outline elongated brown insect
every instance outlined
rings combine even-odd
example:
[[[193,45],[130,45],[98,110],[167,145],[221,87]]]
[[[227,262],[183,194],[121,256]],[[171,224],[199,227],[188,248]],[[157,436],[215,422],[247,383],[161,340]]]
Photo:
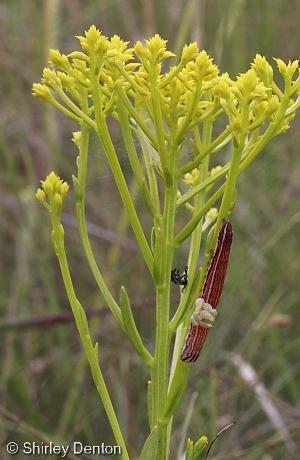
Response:
[[[212,256],[205,278],[200,297],[196,302],[196,308],[192,316],[190,329],[187,335],[181,357],[182,361],[192,362],[196,361],[205,342],[209,329],[212,325],[217,313],[216,308],[222,293],[230,252],[233,234],[232,231],[232,224],[228,221],[224,220],[219,234],[216,248]]]

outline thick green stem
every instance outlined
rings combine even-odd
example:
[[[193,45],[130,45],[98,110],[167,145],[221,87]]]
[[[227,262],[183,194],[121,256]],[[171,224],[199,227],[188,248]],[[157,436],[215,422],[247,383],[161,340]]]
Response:
[[[202,221],[192,234],[188,260],[188,274],[190,282],[188,284],[181,297],[179,305],[172,321],[171,321],[169,329],[171,333],[175,330],[171,328],[171,325],[178,324],[185,310],[192,290],[192,281],[194,278],[196,273],[201,243],[202,231]],[[181,325],[177,328],[172,360],[169,382],[169,391],[177,382],[173,381],[175,374],[175,370],[179,360],[187,327],[189,323],[189,318],[187,318],[186,324]],[[206,123],[203,127],[203,138],[201,144],[198,129],[194,128],[195,141],[198,147],[202,152],[206,150],[208,144],[210,143],[212,127],[211,123]],[[204,159],[202,164],[199,169],[199,181],[200,183],[206,179],[208,174],[209,157],[207,155]],[[194,213],[196,213],[203,207],[205,200],[205,190],[204,190],[194,198]],[[168,444],[170,443],[170,439],[172,426],[172,416],[168,423]]]
[[[165,460],[167,457],[167,425],[159,423],[162,416],[167,395],[168,385],[168,366],[170,339],[168,331],[169,321],[170,299],[170,275],[174,253],[173,238],[176,208],[176,204],[177,182],[175,176],[176,150],[171,151],[171,174],[173,178],[171,186],[166,186],[165,191],[165,195],[164,210],[161,222],[161,231],[156,244],[156,255],[158,263],[158,279],[156,289],[156,338],[154,359],[152,375],[153,389],[153,414],[154,424],[158,424],[159,430],[159,455],[158,460]]]

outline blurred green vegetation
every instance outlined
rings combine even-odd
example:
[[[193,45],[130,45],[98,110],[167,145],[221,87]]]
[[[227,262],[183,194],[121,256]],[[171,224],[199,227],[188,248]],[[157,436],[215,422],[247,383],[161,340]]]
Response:
[[[0,274],[0,345],[2,354],[0,384],[0,444],[10,440],[80,440],[88,444],[113,443],[113,438],[89,373],[71,317],[57,263],[51,247],[48,217],[34,200],[34,192],[40,180],[53,168],[69,182],[75,169],[76,150],[70,139],[75,125],[31,96],[31,83],[39,80],[50,46],[67,52],[76,46],[74,37],[93,23],[107,35],[118,34],[123,38],[134,41],[157,32],[169,40],[169,48],[176,51],[187,41],[197,40],[231,76],[246,69],[257,51],[270,58],[296,59],[299,55],[300,36],[299,31],[300,3],[295,0],[219,0],[108,0],[83,2],[78,0],[3,0],[0,5],[1,108],[0,113],[0,233],[1,241]],[[171,459],[179,459],[177,450],[189,404],[191,415],[189,436],[196,438],[201,432],[212,438],[220,428],[233,421],[239,422],[218,439],[211,452],[210,459],[277,460],[299,458],[299,453],[288,451],[292,441],[300,446],[299,326],[300,270],[300,205],[299,118],[292,123],[291,131],[273,142],[239,182],[239,200],[232,218],[235,232],[232,256],[217,327],[212,331],[200,361],[194,366],[189,387],[176,417]],[[101,364],[127,439],[132,458],[136,456],[147,433],[146,402],[147,375],[131,346],[114,323],[101,298],[84,259],[74,216],[74,202],[70,193],[63,216],[70,265],[79,297],[89,309],[95,341],[99,339]],[[121,283],[125,285],[132,299],[135,315],[146,343],[152,348],[154,311],[154,292],[141,260],[104,156],[95,142],[91,147],[88,184],[87,213],[93,246],[98,262],[116,297]],[[258,379],[267,389],[271,405],[279,410],[285,430],[276,429],[254,387],[246,383],[242,365],[235,365],[227,351],[237,354],[256,371]],[[117,127],[113,123],[111,127],[126,176],[132,190],[136,189]],[[178,259],[184,269],[186,255],[183,250]],[[143,216],[140,197],[136,196],[136,207]],[[1,460],[9,458],[1,445]],[[179,289],[174,285],[174,301]]]

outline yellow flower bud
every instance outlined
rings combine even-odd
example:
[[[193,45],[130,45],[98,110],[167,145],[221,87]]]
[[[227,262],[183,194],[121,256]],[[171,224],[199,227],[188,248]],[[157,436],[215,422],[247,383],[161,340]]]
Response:
[[[63,72],[57,72],[57,76],[60,80],[62,87],[66,90],[70,92],[74,91],[75,82],[74,79],[65,73]]]
[[[74,131],[72,134],[72,140],[77,147],[79,148],[80,144],[81,136],[81,131]]]
[[[286,77],[291,80],[294,74],[299,67],[299,61],[297,60],[291,62],[290,59],[287,65],[286,72]]]
[[[282,59],[278,58],[274,58],[275,61],[277,65],[278,69],[281,74],[285,76],[286,75],[287,67],[285,63]]]
[[[268,117],[276,111],[279,107],[280,106],[280,102],[278,96],[274,95],[268,100],[267,104],[266,113],[266,114]]]
[[[255,117],[260,117],[264,116],[268,108],[268,102],[266,101],[262,101],[256,104],[255,103],[254,109],[255,113]]]
[[[55,49],[50,49],[49,53],[49,57],[48,59],[50,64],[52,64],[54,68],[61,69],[65,69],[70,65],[68,59],[69,58],[65,55],[60,53],[59,50]]]
[[[55,195],[54,195],[52,203],[55,207],[60,208],[61,208],[62,204],[62,197],[59,193],[55,193]]]
[[[40,203],[41,204],[46,207],[47,207],[46,196],[45,192],[42,189],[38,188],[36,193],[35,196],[36,198]]]
[[[218,165],[214,167],[210,170],[210,176],[212,177],[216,175],[222,170],[222,166],[220,165]]]
[[[48,68],[44,68],[43,70],[42,77],[42,83],[56,90],[63,88],[60,80],[56,72],[55,71]]]
[[[38,98],[48,102],[51,102],[53,99],[53,97],[50,90],[45,84],[37,83],[33,83],[32,90],[32,92],[33,96],[38,97]]]
[[[256,73],[253,69],[251,69],[246,72],[239,75],[236,82],[237,88],[240,92],[242,96],[250,96],[250,95],[256,88],[259,83],[259,80]]]
[[[144,59],[149,57],[149,51],[144,47],[140,41],[137,41],[134,47],[134,51],[136,55],[140,60],[142,63]]]
[[[197,184],[199,178],[199,174],[200,174],[198,169],[196,168],[197,169],[193,169],[190,173],[186,173],[184,176],[183,180],[187,185],[194,186]]]
[[[153,64],[157,63],[164,59],[166,59],[170,57],[175,56],[172,52],[166,50],[167,40],[162,39],[158,34],[156,34],[148,40],[146,40],[146,47],[149,53],[149,61]]]
[[[54,192],[54,184],[52,184],[50,180],[44,180],[46,181],[41,181],[43,189],[48,199],[52,199]]]
[[[69,189],[69,185],[65,182],[61,182],[60,187],[60,195],[62,196],[63,200],[67,194],[67,193]]]
[[[195,59],[197,56],[199,52],[198,44],[195,42],[184,46],[182,51],[181,60],[181,61],[186,62],[188,62]]]
[[[215,78],[218,74],[219,71],[217,66],[212,63],[213,60],[209,56],[205,50],[202,50],[199,54],[196,59],[196,65],[199,76],[202,79],[210,79]]]
[[[231,94],[230,88],[228,83],[225,78],[220,77],[217,82],[213,88],[213,94],[218,98],[222,98],[226,100],[227,100],[230,98]]]
[[[268,62],[265,57],[260,55],[261,54],[256,54],[255,58],[252,64],[251,63],[251,68],[253,68],[260,79],[266,84],[270,84],[273,80],[273,70],[271,66]]]
[[[125,62],[132,59],[133,55],[133,48],[128,48],[129,42],[125,41],[122,40],[119,36],[115,35],[111,38],[107,54],[108,59],[113,59],[111,58],[118,59],[120,63],[121,62]]]
[[[72,59],[83,60],[81,61],[89,62],[90,60],[90,58],[84,53],[80,51],[75,51],[70,53],[66,56]]]

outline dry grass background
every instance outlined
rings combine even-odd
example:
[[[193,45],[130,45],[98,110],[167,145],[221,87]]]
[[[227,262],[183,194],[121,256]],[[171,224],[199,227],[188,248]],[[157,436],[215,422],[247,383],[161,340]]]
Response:
[[[0,369],[0,439],[1,459],[9,460],[2,446],[8,440],[81,440],[88,444],[113,443],[112,435],[91,380],[69,312],[66,297],[50,242],[47,217],[34,200],[34,192],[40,179],[53,168],[69,181],[75,168],[76,151],[70,139],[73,124],[31,96],[31,83],[39,80],[49,46],[67,52],[77,46],[74,37],[94,22],[107,36],[115,33],[128,40],[142,39],[156,32],[168,39],[170,49],[177,50],[187,41],[196,40],[217,60],[222,70],[234,75],[245,70],[256,53],[296,60],[300,52],[300,2],[273,0],[172,0],[108,0],[83,2],[78,0],[2,0],[0,4],[0,68],[1,81],[0,138],[0,249]],[[238,421],[235,427],[222,436],[213,447],[210,460],[286,460],[299,458],[300,416],[299,309],[300,287],[300,208],[299,116],[287,134],[273,141],[239,184],[239,201],[232,218],[235,231],[233,250],[218,326],[211,334],[201,359],[193,371],[189,387],[176,417],[172,460],[177,458],[177,450],[186,417],[190,417],[189,433],[193,438],[202,433],[212,436],[227,423]],[[70,197],[66,204],[64,218],[71,269],[81,299],[90,311],[93,333],[100,342],[100,359],[134,459],[147,432],[146,403],[146,373],[127,340],[116,327],[106,309],[85,263],[74,218],[74,203]],[[116,295],[121,283],[125,283],[131,297],[137,320],[146,341],[151,349],[154,293],[141,261],[107,165],[96,142],[91,145],[87,211],[94,250],[106,278]],[[111,125],[131,190],[136,188],[116,126]],[[136,207],[143,213],[140,200],[136,195]]]

